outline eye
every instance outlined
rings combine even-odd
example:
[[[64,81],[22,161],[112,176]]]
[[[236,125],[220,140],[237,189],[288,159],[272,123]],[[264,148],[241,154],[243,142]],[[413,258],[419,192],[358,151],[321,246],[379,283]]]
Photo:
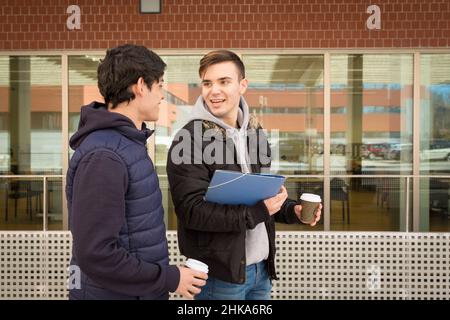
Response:
[[[220,84],[223,85],[227,85],[231,82],[229,80],[223,79],[225,80],[221,80]]]
[[[203,87],[208,88],[212,86],[212,83],[210,82],[204,82],[203,84],[202,82]]]

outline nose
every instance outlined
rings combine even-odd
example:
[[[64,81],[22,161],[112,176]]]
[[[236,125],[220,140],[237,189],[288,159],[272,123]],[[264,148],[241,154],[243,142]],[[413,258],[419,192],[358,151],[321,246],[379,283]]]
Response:
[[[220,88],[218,84],[214,83],[213,82],[211,89],[211,93],[214,94],[216,93],[220,93]]]

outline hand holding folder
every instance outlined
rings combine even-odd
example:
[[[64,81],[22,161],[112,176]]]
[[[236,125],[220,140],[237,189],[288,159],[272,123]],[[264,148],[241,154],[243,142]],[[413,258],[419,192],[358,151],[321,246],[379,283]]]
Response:
[[[205,198],[206,201],[221,204],[237,205],[241,204],[250,206],[255,204],[259,201],[273,197],[278,193],[285,180],[285,177],[278,175],[247,173],[243,173],[235,171],[220,170],[216,170],[208,188]]]

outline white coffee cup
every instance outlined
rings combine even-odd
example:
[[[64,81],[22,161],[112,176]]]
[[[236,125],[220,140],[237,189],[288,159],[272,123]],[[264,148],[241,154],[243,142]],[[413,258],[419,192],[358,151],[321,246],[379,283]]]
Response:
[[[195,259],[190,258],[186,261],[185,265],[190,268],[201,272],[208,273],[209,270],[208,265],[200,261]]]
[[[318,195],[310,193],[303,193],[300,198],[300,200],[302,200],[310,202],[321,202],[321,197]]]

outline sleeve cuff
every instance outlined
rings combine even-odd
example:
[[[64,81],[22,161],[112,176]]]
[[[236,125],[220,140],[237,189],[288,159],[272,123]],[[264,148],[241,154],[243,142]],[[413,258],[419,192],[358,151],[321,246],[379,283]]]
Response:
[[[247,227],[248,229],[252,229],[256,227],[259,223],[264,222],[270,218],[270,215],[265,205],[263,200],[261,200],[253,206],[249,207],[248,212],[249,210],[249,214],[247,216]]]
[[[167,271],[166,281],[166,285],[167,289],[171,292],[175,292],[178,287],[180,279],[180,273],[178,267],[175,265],[169,265]]]
[[[295,213],[295,207],[297,204],[294,200],[293,202],[289,202],[287,205],[286,211],[287,213],[287,220],[289,224],[302,224]]]

